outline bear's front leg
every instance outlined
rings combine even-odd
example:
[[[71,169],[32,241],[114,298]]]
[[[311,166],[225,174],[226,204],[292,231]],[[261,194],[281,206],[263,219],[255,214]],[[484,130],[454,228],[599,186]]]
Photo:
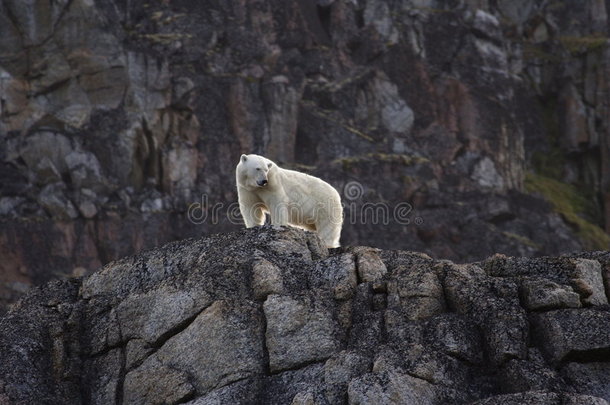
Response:
[[[281,201],[270,204],[270,219],[272,225],[289,225],[289,208],[288,203]]]
[[[262,201],[255,195],[243,190],[238,190],[238,199],[240,211],[246,227],[249,228],[256,226],[264,225],[265,219],[265,207]]]

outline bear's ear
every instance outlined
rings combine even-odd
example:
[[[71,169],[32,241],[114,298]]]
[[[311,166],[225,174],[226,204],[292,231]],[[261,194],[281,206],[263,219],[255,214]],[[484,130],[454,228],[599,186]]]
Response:
[[[271,168],[273,164],[272,163],[268,163],[267,166],[269,170]]]
[[[246,162],[247,160],[247,156],[244,154],[241,155],[241,160],[242,162]]]

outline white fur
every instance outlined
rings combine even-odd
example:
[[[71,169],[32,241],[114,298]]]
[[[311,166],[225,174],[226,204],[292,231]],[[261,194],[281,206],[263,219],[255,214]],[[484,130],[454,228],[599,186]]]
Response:
[[[270,160],[258,155],[241,155],[240,161],[236,168],[236,180],[240,210],[247,228],[265,224],[265,214],[269,213],[272,225],[290,225],[317,232],[322,241],[329,247],[338,247],[343,219],[343,212],[339,194],[332,186],[318,178],[297,171],[282,169]],[[266,179],[268,184],[262,185]]]

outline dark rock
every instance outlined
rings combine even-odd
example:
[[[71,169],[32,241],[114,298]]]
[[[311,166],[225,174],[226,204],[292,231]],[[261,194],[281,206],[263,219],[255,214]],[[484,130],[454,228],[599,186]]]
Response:
[[[42,189],[37,199],[39,204],[54,218],[65,221],[77,218],[78,216],[78,212],[71,201],[66,196],[64,192],[66,186],[62,183],[56,183],[48,185]]]
[[[319,363],[303,367],[297,370],[291,370],[268,376],[263,379],[264,388],[259,398],[265,403],[277,405],[291,403],[297,396],[301,397],[310,393],[323,395],[324,379],[324,365]]]
[[[605,404],[608,397],[608,306],[548,310],[543,307],[521,307],[519,283],[524,281],[512,257],[496,257],[487,262],[487,271],[475,264],[459,265],[410,252],[374,250],[369,248],[323,250],[314,234],[292,228],[260,227],[237,233],[180,241],[111,263],[92,275],[66,282],[53,282],[32,290],[0,320],[0,398],[7,403],[188,403],[193,405],[228,403],[310,404],[381,403],[454,404],[491,403]],[[574,274],[575,263],[607,263],[604,253],[590,253],[579,256],[538,259],[518,259],[527,272],[526,280],[539,280],[534,289],[544,297],[553,297],[559,284],[549,281]],[[366,254],[377,269],[382,262],[387,273],[371,282],[357,277],[356,258]],[[546,273],[551,262],[556,272]]]
[[[370,371],[372,366],[370,359],[366,356],[356,351],[342,351],[332,357],[325,363],[324,370],[324,374],[325,394],[326,398],[330,404],[343,402],[347,393],[348,385],[351,380]]]
[[[610,376],[608,363],[597,362],[587,363],[574,363],[566,363],[561,370],[561,374],[565,376],[566,381],[579,393],[602,398],[610,402]]]
[[[557,364],[562,361],[590,361],[607,358],[610,353],[610,312],[606,309],[584,309],[580,310],[570,309],[565,309],[531,315],[534,334],[540,343],[544,353],[553,364]]]
[[[519,360],[510,360],[502,367],[499,376],[502,386],[502,391],[511,393],[516,392],[539,391],[563,391],[565,388],[565,384],[558,371],[547,364],[544,360],[540,352],[537,348],[529,348],[527,359]]]
[[[16,209],[19,205],[25,201],[25,199],[21,197],[2,197],[0,200],[0,215],[11,215],[16,213]]]

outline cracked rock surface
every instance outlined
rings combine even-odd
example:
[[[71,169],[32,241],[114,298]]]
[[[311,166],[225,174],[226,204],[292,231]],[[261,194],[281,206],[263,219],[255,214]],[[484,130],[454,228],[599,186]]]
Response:
[[[559,404],[585,405],[610,403],[610,312],[607,301],[609,253],[599,253],[527,259],[497,255],[478,263],[463,264],[434,260],[425,254],[358,247],[326,250],[314,234],[291,228],[267,226],[197,239],[188,239],[110,263],[89,277],[53,282],[32,290],[0,320],[0,403],[73,404],[410,404]]]

